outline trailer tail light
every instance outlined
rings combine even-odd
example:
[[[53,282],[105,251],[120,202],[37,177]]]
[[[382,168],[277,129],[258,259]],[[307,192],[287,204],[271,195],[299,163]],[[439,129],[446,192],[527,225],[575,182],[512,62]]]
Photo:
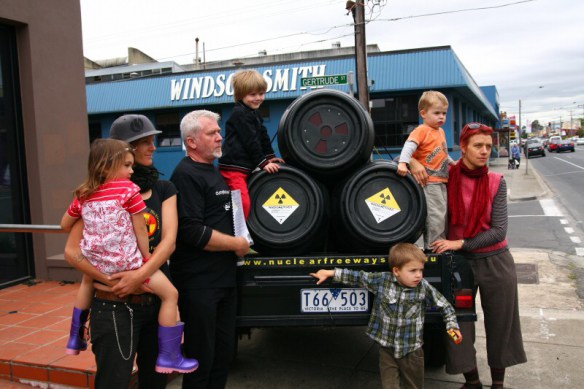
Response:
[[[455,292],[455,308],[460,309],[469,308],[473,308],[474,304],[473,299],[473,293],[472,289],[462,289],[460,290]]]

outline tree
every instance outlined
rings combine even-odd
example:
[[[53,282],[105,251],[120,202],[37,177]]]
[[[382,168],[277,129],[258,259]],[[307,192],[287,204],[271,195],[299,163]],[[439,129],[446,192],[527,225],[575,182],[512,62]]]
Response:
[[[531,124],[531,126],[532,132],[537,131],[539,131],[543,129],[543,127],[536,118]]]

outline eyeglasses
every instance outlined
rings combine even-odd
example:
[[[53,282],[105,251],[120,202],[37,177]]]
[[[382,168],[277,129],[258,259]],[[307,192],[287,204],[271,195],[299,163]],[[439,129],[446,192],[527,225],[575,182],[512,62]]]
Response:
[[[480,123],[472,122],[474,123],[469,123],[464,126],[463,130],[481,130],[492,131],[492,128],[488,126],[481,123]]]

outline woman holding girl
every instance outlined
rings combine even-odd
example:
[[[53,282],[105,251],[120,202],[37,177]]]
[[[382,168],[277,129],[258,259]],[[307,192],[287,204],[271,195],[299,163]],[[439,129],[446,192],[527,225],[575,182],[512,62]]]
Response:
[[[139,267],[107,275],[101,272],[87,260],[80,248],[83,227],[81,223],[76,223],[71,231],[65,251],[65,257],[74,266],[99,283],[93,283],[96,289],[91,308],[91,329],[92,349],[97,361],[96,388],[129,387],[134,359],[137,353],[137,360],[140,387],[165,388],[167,379],[165,375],[157,374],[155,370],[165,372],[173,365],[179,371],[191,371],[196,369],[196,360],[182,359],[182,354],[165,354],[165,346],[171,343],[180,345],[182,326],[176,323],[176,305],[162,304],[157,296],[143,291],[174,295],[176,291],[169,281],[162,288],[154,286],[153,280],[166,278],[159,270],[167,273],[167,260],[174,249],[177,229],[176,190],[171,182],[158,180],[158,172],[153,165],[152,157],[155,150],[154,136],[159,133],[144,115],[124,115],[113,122],[110,132],[111,137],[131,143],[135,158],[131,179],[138,185],[139,196],[147,206],[141,220],[146,220],[149,240],[149,260]],[[79,333],[74,327],[82,327],[87,314],[83,314],[71,331],[74,346],[77,341],[83,349],[83,342],[74,338]],[[174,326],[157,325],[160,316],[174,320]],[[163,334],[168,328],[167,335]]]

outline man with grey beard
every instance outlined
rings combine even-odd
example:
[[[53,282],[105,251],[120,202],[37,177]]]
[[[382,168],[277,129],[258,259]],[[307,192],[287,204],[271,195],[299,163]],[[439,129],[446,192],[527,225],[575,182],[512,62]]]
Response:
[[[182,138],[188,154],[179,162],[170,179],[178,190],[178,232],[175,251],[170,260],[170,269],[173,281],[179,292],[179,308],[181,320],[185,321],[184,346],[185,356],[199,360],[199,370],[183,375],[183,388],[225,388],[229,366],[234,356],[236,315],[236,266],[237,258],[247,254],[250,246],[246,238],[233,236],[233,223],[230,190],[213,162],[221,156],[221,129],[218,123],[220,119],[218,114],[204,110],[189,112],[182,120],[180,125]]]

